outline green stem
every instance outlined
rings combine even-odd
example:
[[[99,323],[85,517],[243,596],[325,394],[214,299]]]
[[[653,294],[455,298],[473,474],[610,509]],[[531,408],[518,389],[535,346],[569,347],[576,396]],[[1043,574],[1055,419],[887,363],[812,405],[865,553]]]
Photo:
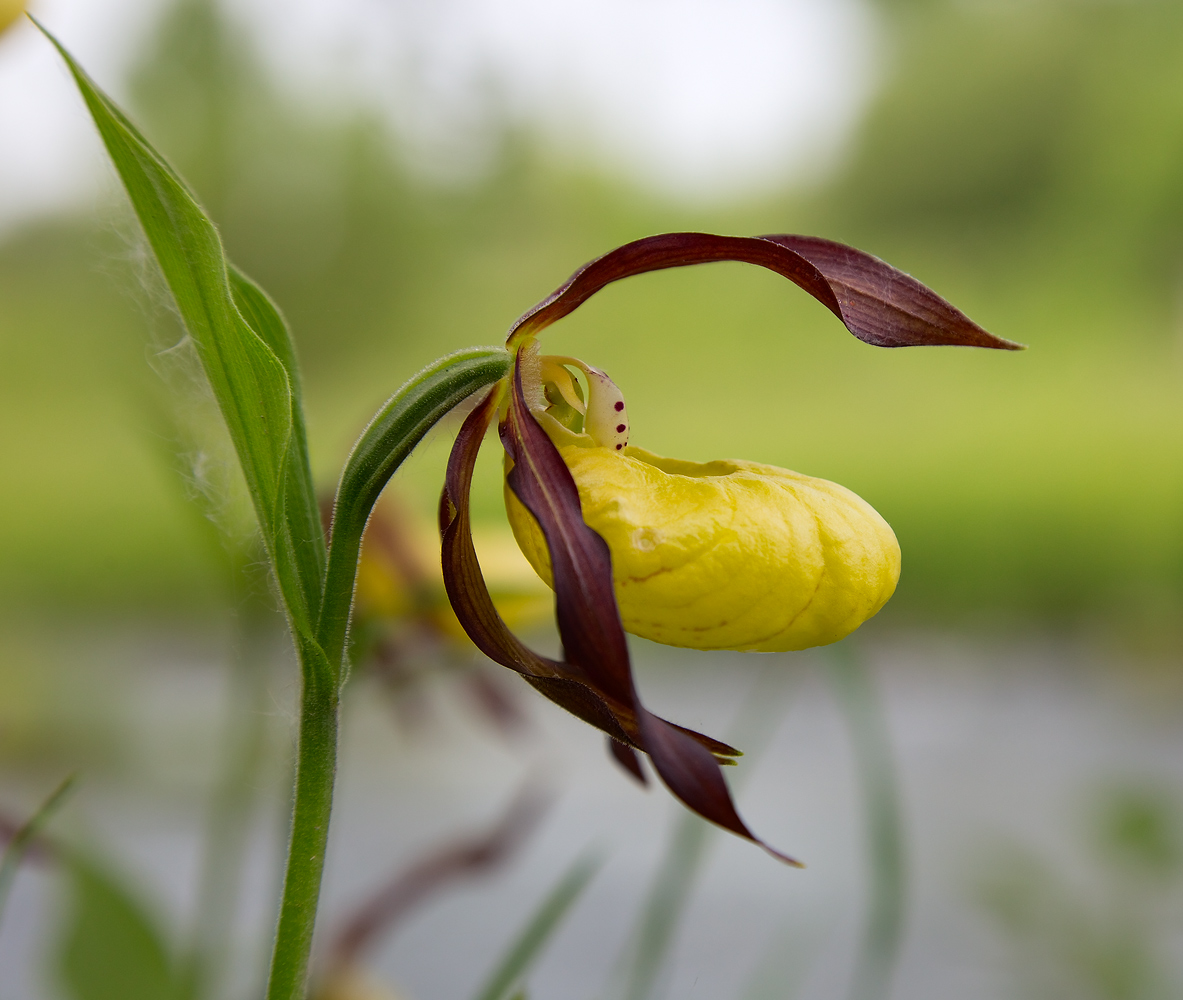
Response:
[[[339,695],[336,684],[322,684],[315,672],[306,676],[302,698],[296,773],[294,809],[285,880],[267,996],[269,1000],[300,1000],[304,995],[327,842],[336,767]]]
[[[344,469],[335,502],[324,595],[320,617],[318,637],[333,666],[341,663],[346,641],[362,535],[374,505],[391,476],[431,427],[469,395],[503,378],[508,372],[512,358],[503,348],[473,348],[438,359],[405,384],[383,407],[357,442]]]
[[[906,865],[902,816],[890,742],[883,713],[872,679],[854,643],[849,640],[831,648],[828,676],[848,723],[862,794],[867,832],[870,897],[858,961],[849,996],[851,1000],[882,1000],[890,994],[892,978],[903,941],[906,904]]]
[[[296,638],[303,678],[293,817],[282,900],[267,995],[268,1000],[303,1000],[328,835],[336,766],[340,688],[345,677],[348,628],[362,535],[373,507],[392,474],[433,425],[471,394],[505,376],[510,366],[509,356],[502,348],[474,348],[438,360],[406,383],[379,412],[358,441],[346,465],[337,494],[324,591],[315,644]]]

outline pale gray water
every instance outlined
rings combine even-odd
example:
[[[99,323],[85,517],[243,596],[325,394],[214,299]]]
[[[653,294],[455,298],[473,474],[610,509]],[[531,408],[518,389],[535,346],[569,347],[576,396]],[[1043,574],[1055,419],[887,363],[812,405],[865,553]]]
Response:
[[[1089,808],[1104,787],[1150,781],[1183,802],[1183,706],[1097,669],[1097,656],[1065,641],[1020,639],[989,645],[966,637],[884,636],[863,643],[887,707],[907,815],[913,906],[895,997],[911,1000],[992,1000],[1019,992],[1011,950],[972,897],[1005,838],[1027,845],[1088,894],[1099,877],[1086,834]],[[498,875],[451,893],[424,908],[374,960],[373,968],[416,1000],[467,998],[537,901],[577,855],[591,845],[607,851],[608,861],[532,976],[532,1000],[592,1000],[615,966],[678,810],[662,789],[640,790],[608,762],[598,735],[525,691],[522,696],[540,733],[520,746],[509,745],[475,723],[446,685],[437,690],[438,725],[409,737],[391,727],[389,707],[363,685],[350,698],[324,910],[327,926],[390,870],[444,838],[481,827],[495,817],[526,774],[541,767],[562,795],[523,855]],[[784,869],[745,842],[718,836],[677,947],[668,997],[737,1000],[757,963],[771,951],[795,972],[801,1000],[841,999],[856,941],[864,874],[859,807],[844,724],[810,653],[785,657],[783,669],[801,674],[785,701],[786,715],[739,796],[741,811],[757,832],[808,862],[806,871]],[[210,772],[222,692],[215,669],[193,665],[152,671],[150,684],[138,684],[135,739],[140,762],[134,783],[108,780],[82,790],[67,820],[113,854],[175,925],[191,905],[197,868],[202,787]],[[726,738],[743,696],[769,658],[691,654],[638,646],[640,688],[651,708],[685,724]],[[48,919],[59,893],[52,874],[23,873],[0,931],[0,999],[49,1000],[57,996],[43,975]],[[265,925],[273,889],[276,831],[260,827],[244,886],[247,925]],[[265,942],[241,940],[244,965]],[[271,712],[281,722],[289,701],[280,691]]]

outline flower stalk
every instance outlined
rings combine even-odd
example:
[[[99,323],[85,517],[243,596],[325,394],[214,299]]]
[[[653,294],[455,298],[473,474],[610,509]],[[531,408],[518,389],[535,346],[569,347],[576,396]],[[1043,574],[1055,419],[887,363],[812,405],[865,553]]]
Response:
[[[508,354],[500,348],[476,348],[440,359],[411,379],[387,402],[360,437],[344,469],[334,507],[323,598],[315,638],[333,672],[327,683],[316,670],[307,669],[302,651],[303,676],[292,826],[282,899],[267,994],[268,1000],[297,1000],[304,994],[329,830],[337,758],[340,691],[348,672],[347,639],[361,541],[369,514],[390,477],[432,426],[472,393],[503,377],[508,365]]]

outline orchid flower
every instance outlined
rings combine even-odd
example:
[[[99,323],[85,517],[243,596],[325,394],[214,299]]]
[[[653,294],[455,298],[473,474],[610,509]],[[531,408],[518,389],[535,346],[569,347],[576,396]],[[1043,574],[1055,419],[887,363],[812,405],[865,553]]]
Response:
[[[302,676],[291,833],[268,984],[268,1000],[297,1000],[304,995],[329,829],[337,756],[340,692],[349,668],[349,627],[364,528],[389,478],[433,426],[460,402],[491,385],[463,423],[451,454],[440,509],[444,586],[457,617],[478,649],[519,673],[543,694],[606,733],[618,761],[641,779],[640,751],[677,797],[700,815],[794,863],[756,838],[737,814],[719,766],[739,751],[659,718],[643,707],[633,681],[624,626],[640,632],[663,601],[661,585],[643,587],[645,560],[652,555],[688,608],[652,617],[656,637],[711,648],[791,648],[835,640],[877,609],[894,587],[898,551],[889,530],[865,504],[836,487],[751,463],[680,464],[629,447],[625,401],[599,370],[570,358],[542,358],[534,341],[543,330],[614,280],[654,270],[719,260],[756,263],[789,278],[824,304],[859,338],[877,346],[944,344],[1012,349],[1020,346],[993,337],[924,286],[873,257],[827,240],[794,236],[739,238],[683,233],[640,239],[594,260],[512,326],[506,349],[471,348],[439,359],[408,380],[373,417],[342,468],[327,539],[316,510],[295,349],[282,315],[264,292],[226,258],[215,226],[176,172],[51,34],[45,33],[67,64],[133,204],[196,352],[232,442],[287,618]],[[562,659],[542,657],[513,636],[491,600],[472,542],[469,495],[476,453],[495,417],[499,421],[516,532],[554,588]],[[726,606],[737,570],[773,594],[748,622],[738,621]],[[671,537],[687,526],[708,544],[680,562]],[[604,495],[633,506],[632,522],[593,502],[596,477],[606,483]],[[734,538],[717,529],[712,508],[745,508]],[[590,381],[585,400],[576,391],[572,368]],[[810,513],[817,534],[801,534]],[[728,554],[712,563],[708,547]]]
[[[719,765],[733,763],[739,750],[653,715],[641,704],[633,678],[625,631],[668,644],[705,649],[789,650],[835,642],[877,612],[892,594],[899,573],[900,551],[890,527],[869,505],[843,487],[776,467],[741,461],[695,463],[666,459],[629,445],[628,410],[622,394],[603,372],[572,357],[540,355],[537,335],[611,282],[650,271],[727,259],[757,264],[788,278],[827,306],[857,338],[876,346],[958,345],[1014,350],[1021,346],[993,336],[918,281],[866,253],[825,239],[788,235],[748,238],[677,232],[633,241],[589,263],[511,326],[507,341],[514,365],[466,418],[451,453],[440,508],[444,581],[455,614],[475,644],[491,659],[517,672],[545,696],[607,734],[615,759],[644,782],[638,752],[646,753],[666,786],[691,810],[791,864],[799,863],[753,836],[734,807]],[[563,659],[542,657],[520,641],[498,616],[482,576],[471,537],[469,490],[478,448],[496,417],[505,454],[507,512],[523,553],[554,591]],[[573,371],[582,372],[588,387],[585,395]]]

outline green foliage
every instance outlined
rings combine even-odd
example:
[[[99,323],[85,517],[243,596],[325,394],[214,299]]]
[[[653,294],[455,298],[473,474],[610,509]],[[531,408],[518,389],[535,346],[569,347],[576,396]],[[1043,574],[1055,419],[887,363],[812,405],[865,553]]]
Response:
[[[549,344],[603,365],[626,390],[638,444],[698,460],[732,454],[842,481],[873,503],[897,530],[906,558],[899,592],[882,615],[899,620],[1100,620],[1123,622],[1129,635],[1171,632],[1169,608],[1183,591],[1183,486],[1176,307],[1183,209],[1177,45],[1179,9],[1166,4],[891,4],[886,16],[894,57],[843,168],[815,191],[726,208],[668,206],[615,181],[559,167],[510,130],[488,176],[465,186],[435,186],[406,167],[405,151],[376,118],[359,111],[320,117],[277,92],[245,34],[229,29],[207,0],[188,0],[167,13],[132,82],[138,111],[216,216],[229,254],[285,307],[304,359],[317,480],[330,483],[349,444],[401,375],[471,341],[488,342],[578,263],[633,236],[664,229],[819,232],[865,246],[925,280],[995,332],[1032,344],[1021,360],[945,352],[873,352],[845,342],[831,317],[791,289],[736,265],[644,277],[604,293],[547,335]],[[35,600],[191,609],[205,581],[120,400],[143,360],[132,346],[143,325],[77,262],[78,231],[41,225],[0,247],[0,347],[7,370],[37,373],[0,393],[0,415],[21,428],[10,466],[31,472],[9,480],[0,521],[0,586]],[[444,448],[430,441],[401,475],[403,492],[425,512],[435,503]],[[476,518],[500,518],[500,491],[493,473],[477,477]]]
[[[1122,786],[1109,790],[1101,804],[1093,825],[1097,853],[1134,874],[1164,883],[1183,874],[1183,830],[1177,804],[1157,790],[1138,786]]]
[[[291,621],[305,645],[314,650],[313,628],[323,580],[324,544],[311,481],[294,356],[287,330],[275,307],[249,279],[229,267],[216,230],[182,180],[55,39],[49,36],[67,63],[131,199],[199,357],[230,434]]]
[[[342,529],[334,534],[337,571],[325,578],[328,559],[310,468],[296,358],[288,330],[277,308],[260,288],[227,261],[216,228],[176,172],[49,33],[45,32],[67,63],[129,195],[201,364],[235,449],[290,624],[303,674],[294,817],[268,995],[273,1000],[293,1000],[303,994],[317,909],[334,784],[340,683],[345,674],[346,635],[362,529],[386,481],[428,430],[465,396],[504,375],[505,351],[479,350],[445,359],[408,383],[375,418],[347,466],[335,513]]]
[[[850,991],[850,1000],[884,1000],[891,995],[893,977],[903,944],[907,912],[907,864],[902,800],[900,794],[886,721],[874,680],[853,636],[828,648],[828,677],[847,724],[854,753],[864,815],[869,891],[861,944]]]
[[[156,923],[143,906],[115,876],[94,862],[75,857],[67,861],[71,897],[70,910],[56,963],[63,988],[72,1000],[169,1000],[177,992],[172,955]]]

